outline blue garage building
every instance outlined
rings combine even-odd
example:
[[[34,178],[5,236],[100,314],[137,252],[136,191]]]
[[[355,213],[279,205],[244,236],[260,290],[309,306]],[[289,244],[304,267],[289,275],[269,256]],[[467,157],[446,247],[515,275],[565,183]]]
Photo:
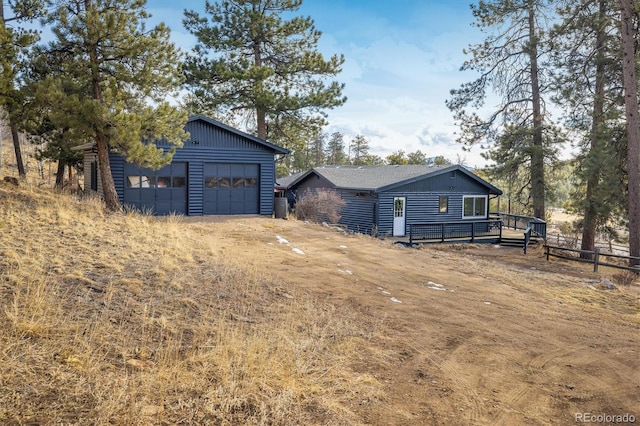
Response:
[[[274,209],[275,162],[281,156],[287,154],[288,150],[204,116],[199,115],[190,117],[184,129],[191,135],[182,148],[178,148],[170,164],[158,170],[154,170],[127,163],[124,157],[116,153],[110,153],[110,163],[117,193],[123,204],[142,211],[149,211],[157,215],[175,214],[194,215],[258,214],[271,215]],[[97,158],[93,144],[87,144],[77,148],[84,151],[85,176],[84,181],[85,190],[101,191],[102,187],[98,171]]]

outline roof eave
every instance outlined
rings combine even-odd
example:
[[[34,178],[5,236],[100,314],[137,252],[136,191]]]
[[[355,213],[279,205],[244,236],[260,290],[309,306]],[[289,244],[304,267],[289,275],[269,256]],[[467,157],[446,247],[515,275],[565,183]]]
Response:
[[[219,127],[225,130],[240,136],[251,140],[268,148],[272,149],[275,153],[280,154],[288,154],[292,151],[274,144],[250,134],[239,130],[229,126],[223,123],[203,115],[198,114],[190,117],[187,122],[191,122],[200,120],[212,125]]]

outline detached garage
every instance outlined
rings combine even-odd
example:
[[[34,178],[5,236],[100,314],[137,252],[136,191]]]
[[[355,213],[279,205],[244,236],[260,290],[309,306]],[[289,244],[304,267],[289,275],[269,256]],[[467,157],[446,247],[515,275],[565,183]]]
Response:
[[[149,211],[157,215],[177,214],[194,215],[256,214],[271,215],[274,207],[275,162],[278,157],[289,153],[288,150],[203,116],[194,116],[189,119],[185,127],[190,136],[182,148],[176,150],[172,163],[158,170],[143,168],[126,162],[124,158],[116,153],[110,153],[110,162],[116,190],[123,204],[142,211]],[[85,176],[84,180],[85,190],[101,191],[102,187],[97,170],[97,157],[93,144],[87,144],[77,148],[84,151]]]

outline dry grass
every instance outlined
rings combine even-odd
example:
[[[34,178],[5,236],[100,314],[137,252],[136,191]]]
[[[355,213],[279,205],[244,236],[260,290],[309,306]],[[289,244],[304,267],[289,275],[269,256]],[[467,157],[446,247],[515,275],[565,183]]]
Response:
[[[383,387],[374,377],[351,368],[371,350],[368,341],[379,336],[375,323],[350,312],[336,312],[336,308],[269,276],[244,262],[239,247],[221,247],[217,237],[196,226],[185,230],[177,216],[160,220],[139,214],[108,215],[99,202],[25,185],[18,189],[0,182],[0,329],[0,424],[354,424],[358,420],[345,401],[380,399]]]

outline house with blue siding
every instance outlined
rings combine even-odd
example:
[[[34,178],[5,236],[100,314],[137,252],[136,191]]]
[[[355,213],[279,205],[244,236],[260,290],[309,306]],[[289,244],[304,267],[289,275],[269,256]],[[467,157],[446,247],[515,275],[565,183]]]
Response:
[[[117,193],[123,205],[158,215],[174,213],[194,216],[205,215],[247,214],[272,215],[274,208],[275,161],[290,151],[204,116],[198,115],[189,118],[185,128],[190,135],[182,147],[177,149],[170,164],[158,170],[149,169],[128,163],[124,157],[114,152],[110,153],[110,164]],[[84,190],[100,192],[102,188],[94,144],[87,144],[77,148],[84,152]],[[161,141],[155,141],[157,146],[168,150],[171,146]]]
[[[291,178],[279,179],[276,186],[286,191],[289,204],[294,206],[297,199],[304,196],[305,192],[322,188],[336,190],[345,202],[342,211],[340,223],[353,231],[372,235],[401,237],[407,235],[411,224],[447,223],[454,222],[463,223],[489,219],[489,199],[501,195],[502,191],[462,166],[387,165],[383,166],[336,166],[315,168]]]

